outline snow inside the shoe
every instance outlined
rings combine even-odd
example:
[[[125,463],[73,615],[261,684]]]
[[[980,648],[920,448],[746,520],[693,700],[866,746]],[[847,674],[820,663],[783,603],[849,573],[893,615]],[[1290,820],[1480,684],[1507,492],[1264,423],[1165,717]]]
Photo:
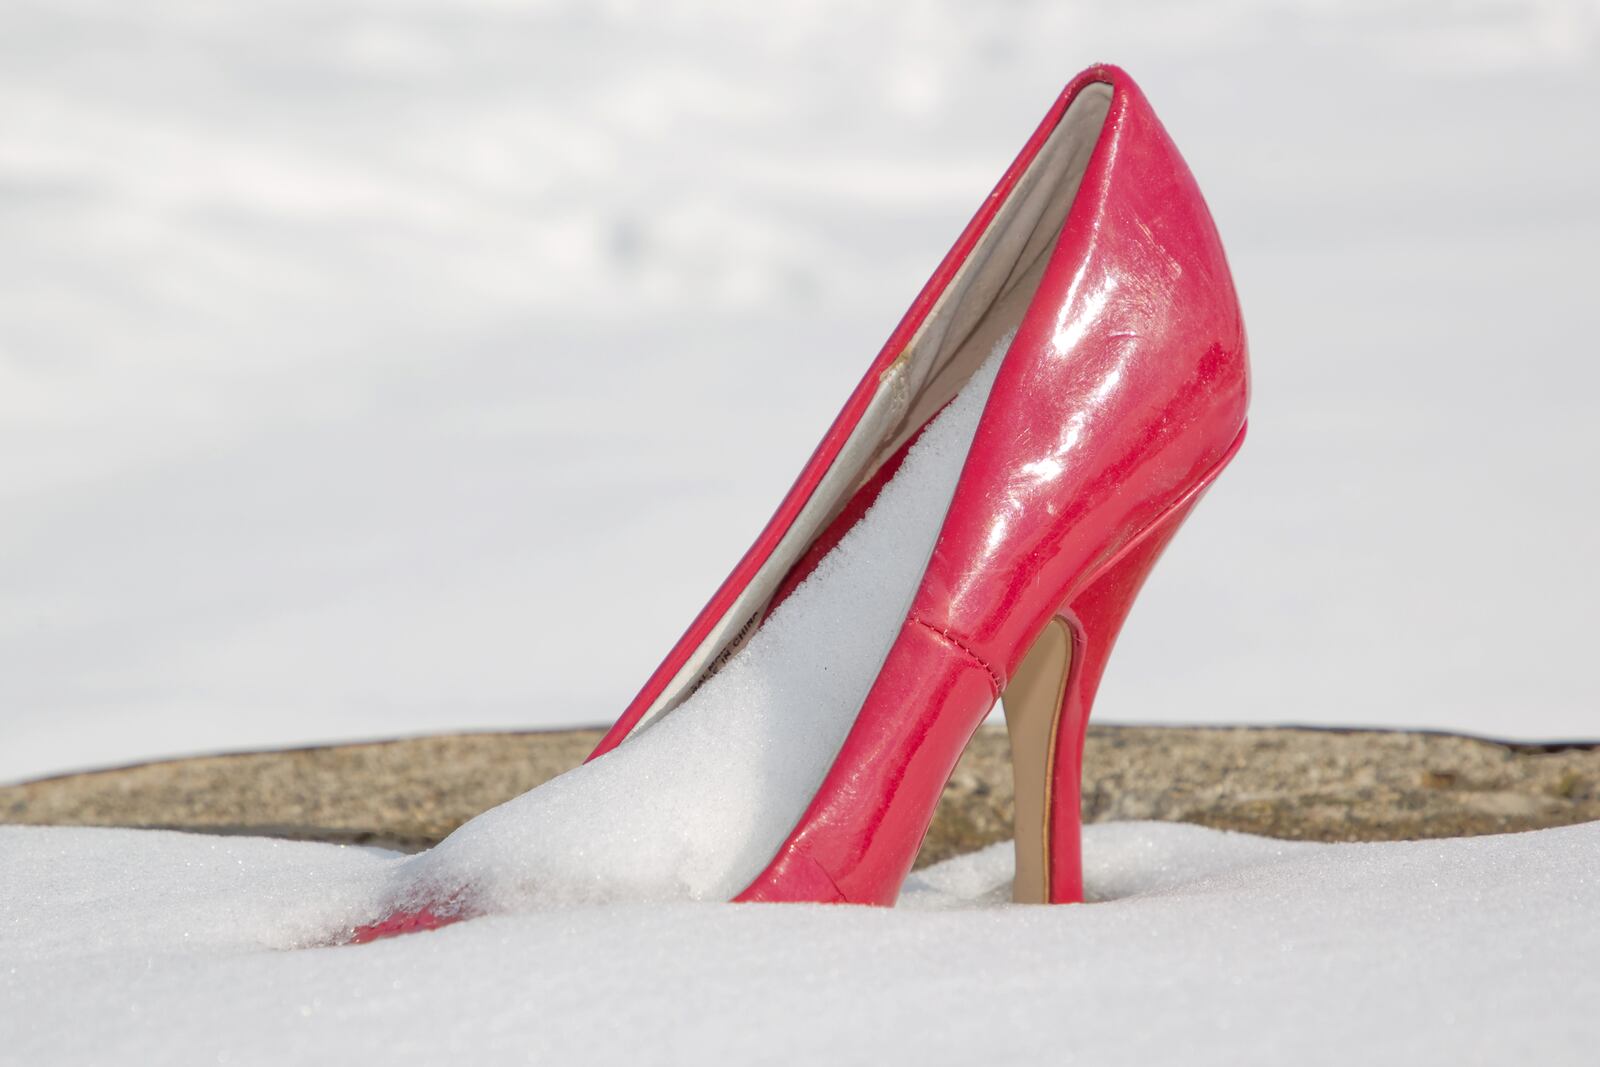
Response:
[[[759,873],[796,823],[834,759],[903,621],[931,553],[995,375],[1011,338],[1003,337],[954,402],[931,422],[868,512],[764,623],[744,648],[687,700],[611,752],[469,822],[439,846],[407,863],[396,908],[421,908],[458,900],[471,911],[499,911],[546,903],[731,898]]]

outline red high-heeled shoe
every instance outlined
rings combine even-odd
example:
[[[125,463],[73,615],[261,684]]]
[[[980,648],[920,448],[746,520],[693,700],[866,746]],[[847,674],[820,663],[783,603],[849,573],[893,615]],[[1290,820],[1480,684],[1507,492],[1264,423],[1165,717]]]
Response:
[[[1081,900],[1079,784],[1084,727],[1111,648],[1142,580],[1198,498],[1236,451],[1244,433],[1249,378],[1244,330],[1223,248],[1194,179],[1139,89],[1121,69],[1099,65],[1073,79],[911,306],[761,534],[591,755],[599,757],[681,702],[720,667],[868,507],[922,427],[948,402],[1003,335],[1015,329],[910,611],[823,784],[765,869],[736,900],[893,903],[961,752],[998,697],[1004,697],[1016,783],[1016,900],[1065,902]],[[397,915],[357,931],[355,941],[440,925],[448,919],[426,911]]]

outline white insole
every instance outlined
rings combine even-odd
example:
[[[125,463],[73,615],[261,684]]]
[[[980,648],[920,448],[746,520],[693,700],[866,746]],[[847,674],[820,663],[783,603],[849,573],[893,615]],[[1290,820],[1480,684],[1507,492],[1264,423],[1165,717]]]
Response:
[[[949,406],[930,423],[869,511],[771,615],[741,651],[681,705],[607,754],[472,820],[431,851],[406,862],[400,909],[452,898],[469,899],[472,910],[497,911],[548,903],[732,898],[764,868],[800,817],[835,757],[904,620],[939,531],[995,375],[1011,338],[1007,336]]]

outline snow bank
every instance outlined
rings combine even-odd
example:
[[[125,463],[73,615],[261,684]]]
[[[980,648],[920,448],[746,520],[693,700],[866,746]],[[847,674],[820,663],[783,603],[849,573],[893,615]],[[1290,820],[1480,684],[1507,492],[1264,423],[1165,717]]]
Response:
[[[385,890],[399,860],[361,849],[132,831],[0,828],[0,1061],[43,1066],[66,1063],[619,1063],[692,1062],[1237,1064],[1241,1059],[1303,1064],[1521,1062],[1590,1064],[1600,1039],[1600,824],[1490,838],[1370,845],[1285,843],[1179,825],[1130,823],[1089,827],[1086,840],[1089,892],[1104,903],[1058,908],[1003,905],[1010,860],[1003,846],[941,865],[913,878],[900,909],[692,904],[544,908],[359,947],[284,949],[360,919]]]

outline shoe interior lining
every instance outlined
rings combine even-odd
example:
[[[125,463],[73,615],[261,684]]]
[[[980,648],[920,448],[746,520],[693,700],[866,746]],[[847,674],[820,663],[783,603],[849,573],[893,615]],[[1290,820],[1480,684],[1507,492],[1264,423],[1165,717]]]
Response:
[[[758,627],[785,576],[851,498],[896,451],[954,397],[1005,334],[1015,328],[1030,303],[1063,228],[1110,107],[1112,87],[1097,83],[1080,91],[906,348],[880,376],[879,385],[863,416],[776,549],[698,649],[653,703],[638,725],[645,726],[686,699],[738,651]]]

